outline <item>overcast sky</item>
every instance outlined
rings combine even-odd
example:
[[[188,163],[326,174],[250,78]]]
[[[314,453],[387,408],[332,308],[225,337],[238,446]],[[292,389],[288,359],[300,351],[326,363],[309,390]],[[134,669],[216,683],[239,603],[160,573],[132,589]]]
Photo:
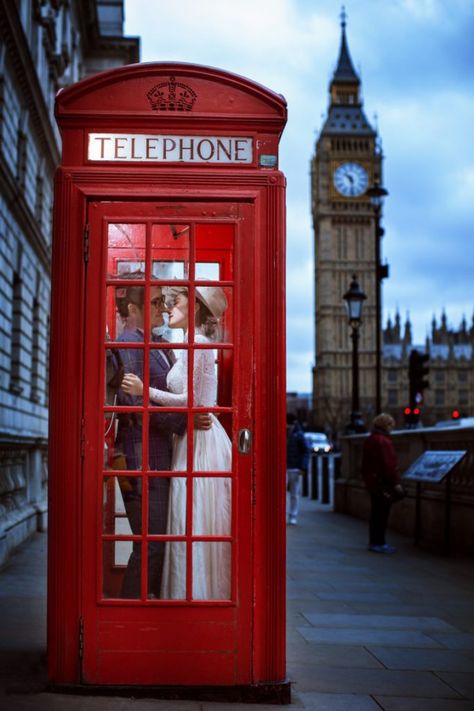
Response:
[[[416,342],[423,343],[434,315],[439,319],[444,308],[450,325],[457,327],[464,313],[470,326],[474,308],[474,41],[474,0],[346,0],[348,43],[354,66],[361,76],[365,113],[373,125],[375,113],[385,155],[384,183],[389,192],[384,209],[383,257],[390,263],[390,278],[383,283],[384,321],[398,309],[404,322],[409,311]],[[288,390],[310,391],[314,352],[313,239],[310,209],[310,160],[328,103],[328,85],[338,57],[340,41],[340,3],[329,0],[176,0],[172,3],[155,0],[125,0],[126,34],[141,36],[141,61],[184,61],[213,66],[247,76],[286,96],[290,116],[281,143],[281,167],[288,179],[288,252],[287,285]]]

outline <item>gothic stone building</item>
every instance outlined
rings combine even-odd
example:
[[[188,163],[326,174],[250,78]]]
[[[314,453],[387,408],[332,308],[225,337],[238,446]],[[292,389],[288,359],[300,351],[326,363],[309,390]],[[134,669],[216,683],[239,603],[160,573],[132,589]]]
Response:
[[[409,386],[408,377],[408,360],[412,349],[429,355],[428,367],[429,371],[427,377],[430,387],[424,391],[423,400],[420,404],[421,415],[420,420],[424,426],[429,426],[441,421],[450,420],[455,412],[461,417],[474,416],[474,319],[469,329],[464,317],[459,328],[455,329],[448,326],[446,314],[441,315],[439,326],[434,316],[431,326],[431,330],[424,344],[417,345],[412,342],[411,324],[407,318],[402,331],[399,314],[397,313],[393,322],[389,319],[383,334],[384,347],[383,354],[383,395],[384,409],[392,414],[400,428],[404,426],[404,410],[408,403]]]
[[[351,408],[351,370],[352,346],[343,296],[350,286],[352,275],[356,274],[360,286],[367,296],[364,308],[363,327],[360,331],[359,360],[361,409],[364,420],[374,415],[375,383],[376,312],[375,308],[376,274],[375,213],[366,192],[367,188],[377,183],[382,184],[382,156],[376,131],[370,125],[364,113],[361,96],[361,82],[353,67],[348,48],[343,16],[341,42],[338,62],[329,86],[330,95],[327,116],[316,143],[316,148],[311,167],[312,187],[312,208],[315,242],[316,363],[313,373],[314,426],[334,434],[341,431],[348,422]]]
[[[46,521],[47,449],[48,316],[49,312],[51,227],[54,173],[60,157],[60,140],[53,114],[55,94],[63,87],[100,70],[139,61],[139,39],[123,37],[123,0],[0,0],[0,379],[0,564],[6,559],[10,551],[36,529],[44,527]]]

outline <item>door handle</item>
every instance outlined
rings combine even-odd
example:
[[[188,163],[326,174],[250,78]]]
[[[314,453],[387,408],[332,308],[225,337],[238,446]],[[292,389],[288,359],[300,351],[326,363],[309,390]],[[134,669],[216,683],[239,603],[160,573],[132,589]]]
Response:
[[[252,440],[252,432],[248,429],[240,429],[238,436],[238,449],[239,453],[246,454],[250,452]]]

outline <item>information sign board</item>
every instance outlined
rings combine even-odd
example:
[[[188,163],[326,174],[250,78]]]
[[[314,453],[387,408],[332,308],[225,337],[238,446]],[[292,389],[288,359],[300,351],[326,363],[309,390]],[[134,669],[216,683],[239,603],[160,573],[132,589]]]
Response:
[[[423,453],[407,470],[403,475],[403,479],[407,480],[431,483],[440,483],[462,459],[466,454],[466,450],[457,450],[447,451],[431,450]]]

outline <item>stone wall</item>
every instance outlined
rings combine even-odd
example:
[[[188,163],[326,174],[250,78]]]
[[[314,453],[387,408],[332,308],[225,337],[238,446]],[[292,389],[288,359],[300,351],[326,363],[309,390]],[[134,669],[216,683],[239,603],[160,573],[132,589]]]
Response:
[[[474,428],[449,427],[394,431],[393,436],[394,444],[398,455],[402,474],[425,450],[466,450],[467,454],[451,475],[451,514],[449,531],[452,552],[474,554]],[[362,447],[366,434],[343,438],[341,476],[336,482],[335,497],[335,511],[368,520],[370,501],[361,476]],[[420,543],[438,551],[444,551],[445,499],[445,483],[421,486],[421,532]],[[406,485],[407,497],[392,507],[389,523],[389,528],[414,538],[415,524],[416,484],[412,482]]]
[[[139,39],[123,37],[123,1],[91,0],[87,1],[19,0],[0,2],[0,566],[7,560],[10,552],[33,532],[47,525],[48,348],[53,176],[60,157],[60,138],[54,117],[54,99],[58,90],[96,71],[139,61]]]

